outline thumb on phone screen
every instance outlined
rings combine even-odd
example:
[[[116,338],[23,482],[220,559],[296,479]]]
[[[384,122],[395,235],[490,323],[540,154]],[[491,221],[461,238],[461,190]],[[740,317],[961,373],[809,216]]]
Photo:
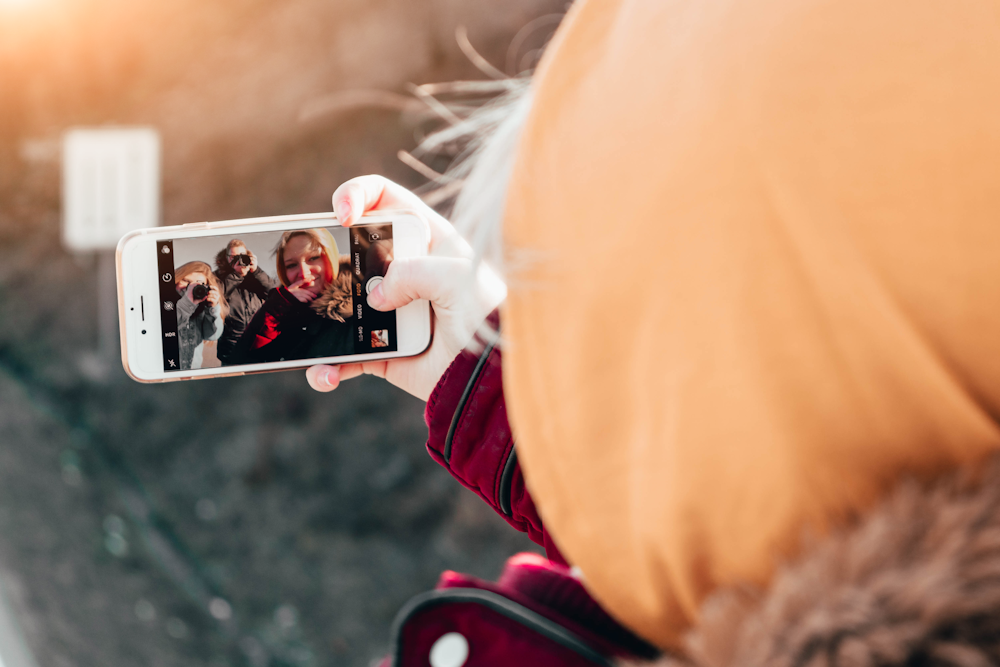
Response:
[[[388,311],[399,308],[415,300],[424,299],[444,308],[451,307],[463,292],[467,289],[468,281],[471,277],[472,265],[471,261],[464,259],[440,257],[399,258],[390,264],[384,278],[372,291],[368,296],[368,303],[377,310]]]

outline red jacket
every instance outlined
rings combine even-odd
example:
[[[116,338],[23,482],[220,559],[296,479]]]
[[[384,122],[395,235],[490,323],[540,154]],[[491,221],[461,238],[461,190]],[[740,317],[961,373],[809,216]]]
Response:
[[[569,567],[547,533],[523,480],[504,404],[499,347],[488,342],[461,353],[443,375],[427,403],[425,416],[429,429],[428,452],[462,484],[477,494],[509,523],[545,548],[549,561],[531,553],[512,557],[497,584],[450,572],[444,573],[435,590],[415,598],[400,612],[394,625],[392,654],[382,665],[400,667],[453,664],[465,667],[516,664],[526,667],[578,667],[610,664],[609,657],[654,657],[658,652],[612,619],[591,597]],[[449,641],[468,653],[458,662],[435,660],[434,650],[445,650]],[[489,322],[496,327],[498,319],[495,312]]]
[[[525,484],[517,458],[515,445],[508,422],[503,393],[500,348],[491,342],[479,349],[465,350],[456,358],[441,378],[426,405],[425,418],[429,428],[428,453],[462,484],[477,494],[514,528],[527,533],[531,540],[544,547],[549,560],[561,564],[567,563],[546,531]],[[497,318],[495,313],[490,319],[491,325],[496,325]]]

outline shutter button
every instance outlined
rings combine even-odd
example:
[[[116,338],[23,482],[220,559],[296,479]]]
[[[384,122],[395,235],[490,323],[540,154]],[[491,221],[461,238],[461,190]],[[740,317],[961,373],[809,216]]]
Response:
[[[469,645],[466,639],[461,633],[451,632],[443,635],[434,643],[430,650],[429,659],[431,667],[463,667],[469,655]]]
[[[365,289],[366,289],[366,295],[370,294],[374,288],[380,284],[383,280],[383,276],[374,276],[367,281]],[[368,301],[368,305],[371,306],[370,301]]]

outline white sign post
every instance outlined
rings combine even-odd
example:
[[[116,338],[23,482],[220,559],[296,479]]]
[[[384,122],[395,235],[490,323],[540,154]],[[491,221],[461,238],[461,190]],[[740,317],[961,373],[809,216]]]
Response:
[[[113,250],[122,236],[135,229],[155,226],[159,223],[160,143],[158,133],[150,128],[116,128],[112,129],[75,129],[65,133],[63,147],[63,242],[69,250],[80,251]]]
[[[160,140],[157,132],[150,128],[78,128],[64,134],[62,167],[63,243],[67,249],[80,253],[94,252],[98,259],[98,327],[99,345],[98,358],[89,363],[85,362],[83,370],[96,378],[104,375],[118,350],[116,277],[114,251],[120,238],[129,231],[158,225],[160,217]]]

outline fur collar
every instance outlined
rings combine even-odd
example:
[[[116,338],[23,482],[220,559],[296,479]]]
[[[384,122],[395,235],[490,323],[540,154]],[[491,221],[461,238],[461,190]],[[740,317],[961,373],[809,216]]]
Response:
[[[322,317],[342,322],[353,315],[352,282],[352,269],[349,259],[342,257],[339,263],[338,274],[336,279],[327,285],[323,292],[309,304],[312,310]]]
[[[228,248],[224,248],[219,251],[215,257],[216,272],[218,277],[223,278],[234,273],[228,259]]]
[[[953,473],[932,486],[905,482],[880,505],[866,514],[851,528],[819,541],[797,561],[779,570],[767,591],[726,590],[716,593],[701,607],[700,620],[687,639],[688,658],[666,657],[654,664],[658,667],[830,667],[928,665],[975,667],[1000,664],[1000,458],[996,457],[975,472]]]

